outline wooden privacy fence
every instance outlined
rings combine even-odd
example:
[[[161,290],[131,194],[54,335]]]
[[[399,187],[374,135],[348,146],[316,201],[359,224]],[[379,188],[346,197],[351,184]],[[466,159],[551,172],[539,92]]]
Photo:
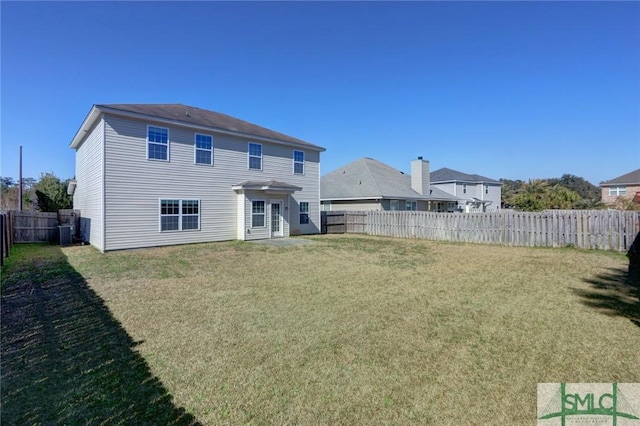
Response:
[[[54,212],[18,211],[11,212],[14,219],[13,223],[14,239],[15,243],[36,242],[53,242],[56,238],[58,230],[58,214]]]
[[[464,242],[489,243],[519,246],[531,246],[556,247],[573,246],[579,248],[627,251],[640,231],[640,212],[611,210],[573,210],[534,212],[519,212],[504,210],[496,213],[449,213],[393,211],[341,212],[323,212],[323,232],[326,221],[326,233],[345,232],[363,233],[371,235]]]
[[[340,233],[366,233],[365,224],[365,220],[368,212],[356,211],[323,211],[321,214],[321,233],[325,234]]]

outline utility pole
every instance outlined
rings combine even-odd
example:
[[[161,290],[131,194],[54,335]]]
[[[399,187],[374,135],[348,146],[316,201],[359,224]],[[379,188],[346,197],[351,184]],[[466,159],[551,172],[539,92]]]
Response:
[[[19,201],[18,199],[19,207],[19,211],[23,211],[23,189],[22,168],[22,145],[20,145],[19,152]]]

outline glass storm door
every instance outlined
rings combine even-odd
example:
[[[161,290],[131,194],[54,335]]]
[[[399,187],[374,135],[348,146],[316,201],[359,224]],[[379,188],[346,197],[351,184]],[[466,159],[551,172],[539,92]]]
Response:
[[[282,201],[271,201],[271,237],[284,237],[283,230]]]

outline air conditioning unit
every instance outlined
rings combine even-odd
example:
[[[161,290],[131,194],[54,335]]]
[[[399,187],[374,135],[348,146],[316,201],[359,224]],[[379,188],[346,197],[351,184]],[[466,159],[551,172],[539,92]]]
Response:
[[[59,245],[62,246],[67,246],[72,244],[72,229],[73,229],[72,225],[60,225],[62,226],[58,226],[59,230]]]

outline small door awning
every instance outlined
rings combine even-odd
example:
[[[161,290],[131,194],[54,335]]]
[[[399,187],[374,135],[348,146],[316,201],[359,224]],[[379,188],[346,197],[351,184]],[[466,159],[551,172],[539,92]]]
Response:
[[[488,200],[481,200],[477,198],[473,197],[471,200],[467,200],[466,203],[467,205],[471,204],[472,205],[478,206],[481,205],[487,206],[492,204],[492,201]]]
[[[263,191],[268,194],[290,194],[303,189],[301,187],[283,182],[272,180],[268,181],[247,181],[232,185],[233,190],[239,193],[245,190]]]

